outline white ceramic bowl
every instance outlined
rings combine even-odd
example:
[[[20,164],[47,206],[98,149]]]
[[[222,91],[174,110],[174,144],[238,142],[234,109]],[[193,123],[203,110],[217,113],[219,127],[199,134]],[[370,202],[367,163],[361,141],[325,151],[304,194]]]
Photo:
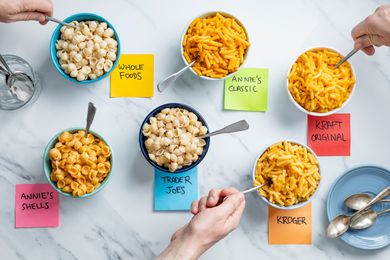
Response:
[[[293,65],[302,54],[308,51],[314,50],[327,49],[335,52],[343,56],[339,51],[333,48],[325,46],[316,46],[318,47],[313,47],[299,54],[299,56],[295,58],[288,70],[286,80],[286,89],[288,93],[288,95],[293,104],[301,111],[309,115],[316,116],[327,116],[335,113],[339,111],[345,107],[347,105],[355,91],[356,83],[356,76],[355,71],[351,63],[349,63],[351,67],[352,73],[355,78],[355,82],[353,86],[352,90],[348,98],[342,105],[342,106],[333,110],[323,113],[308,111],[299,104],[293,97],[289,90],[289,83],[288,76],[290,72]]]
[[[212,16],[216,14],[217,13],[219,13],[225,17],[232,18],[234,18],[238,24],[242,27],[247,37],[247,41],[250,42],[249,36],[247,31],[245,27],[241,22],[241,21],[234,16],[228,13],[220,11],[211,11],[198,16],[191,20],[186,26],[181,38],[180,45],[181,55],[182,59],[186,66],[189,64],[185,58],[183,54],[184,52],[183,45],[183,41],[184,37],[186,34],[189,27],[193,21],[197,18],[204,18]],[[192,67],[189,68],[195,75],[201,78],[208,80],[223,80],[236,74],[243,66],[245,64],[248,53],[251,46],[250,46],[246,49],[244,57],[244,61],[240,66],[237,71],[231,73],[222,78],[214,78],[203,76],[198,75],[195,70],[192,69]]]
[[[318,164],[319,169],[319,173],[321,176],[321,178],[318,184],[317,188],[314,193],[310,196],[308,200],[289,206],[282,206],[271,202],[267,199],[259,194],[259,192],[257,192],[258,196],[265,202],[272,207],[284,210],[288,210],[300,208],[311,202],[315,195],[317,194],[321,184],[322,180],[322,178],[320,164]],[[285,141],[305,147],[308,151],[314,155],[315,159],[319,162],[317,156],[312,149],[305,145],[299,142],[295,141],[287,140],[282,140],[284,141],[279,141],[266,147],[266,148],[262,150],[260,154],[257,156],[253,166],[252,173],[252,180],[255,181],[256,170],[256,166],[259,159],[268,148],[274,145]]]

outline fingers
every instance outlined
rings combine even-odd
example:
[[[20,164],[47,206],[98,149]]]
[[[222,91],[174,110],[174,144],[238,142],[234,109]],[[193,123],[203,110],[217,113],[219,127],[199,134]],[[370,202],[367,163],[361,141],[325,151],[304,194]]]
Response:
[[[376,34],[370,34],[363,36],[355,40],[354,48],[355,46],[355,48],[360,50],[370,46],[376,45],[380,45],[382,44],[382,40],[380,36]],[[371,49],[367,49],[371,51],[373,50]]]
[[[216,215],[220,218],[228,219],[228,217],[232,216],[236,210],[240,209],[240,207],[243,203],[245,206],[245,199],[244,194],[240,193],[239,191],[228,196],[226,200],[219,206],[212,209],[214,210]]]
[[[49,0],[24,0],[23,3],[23,7],[22,7],[24,12],[38,12],[43,14],[44,15],[52,16],[53,14],[53,6],[51,1]]]
[[[213,207],[217,205],[220,201],[220,196],[221,190],[219,189],[217,189],[213,188],[215,189],[211,189],[208,195],[207,202],[207,207]]]
[[[206,206],[207,200],[207,196],[202,197],[199,201],[198,208],[199,213],[200,212],[206,209],[208,207]]]
[[[368,19],[367,17],[367,19],[361,22],[352,29],[351,34],[354,41],[360,37],[364,35],[369,34],[369,32],[366,20]]]
[[[198,209],[198,201],[193,201],[191,205],[191,213],[194,215],[198,214],[199,210]]]
[[[23,12],[25,13],[20,13],[12,15],[9,18],[10,21],[25,21],[32,20],[41,21],[45,20],[45,15],[39,12]]]
[[[375,51],[375,48],[373,46],[369,46],[362,49],[362,51],[368,55],[370,56],[374,55]]]
[[[226,188],[221,191],[221,195],[219,196],[223,197],[226,197],[235,193],[239,192],[236,188],[230,187],[228,188]]]

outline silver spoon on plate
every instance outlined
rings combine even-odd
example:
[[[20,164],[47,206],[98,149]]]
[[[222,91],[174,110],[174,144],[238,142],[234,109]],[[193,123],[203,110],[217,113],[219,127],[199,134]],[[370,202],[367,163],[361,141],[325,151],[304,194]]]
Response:
[[[335,238],[343,234],[348,230],[350,226],[351,220],[355,219],[361,214],[368,208],[390,194],[390,186],[389,186],[384,189],[376,196],[363,208],[357,211],[353,214],[349,216],[344,214],[342,214],[334,218],[330,223],[327,228],[326,232],[328,237],[331,238]]]
[[[372,198],[369,194],[363,193],[357,193],[359,194],[354,194],[350,196],[344,200],[344,205],[351,209],[355,210],[359,210],[367,206],[367,205],[372,199]],[[390,202],[390,199],[383,199],[378,201],[379,203],[384,202]]]
[[[355,217],[351,220],[350,226],[352,229],[359,230],[368,228],[375,224],[376,221],[379,216],[385,213],[386,213],[390,212],[390,209],[388,209],[378,212],[370,209],[365,211],[359,215]]]

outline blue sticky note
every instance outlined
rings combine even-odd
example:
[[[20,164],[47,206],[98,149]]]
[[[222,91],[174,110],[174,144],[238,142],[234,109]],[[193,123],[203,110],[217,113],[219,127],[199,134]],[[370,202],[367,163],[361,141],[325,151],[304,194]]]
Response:
[[[169,173],[163,172],[157,169],[154,169],[154,210],[158,211],[190,210],[191,202],[198,199],[198,171],[196,166],[190,170],[182,173]]]

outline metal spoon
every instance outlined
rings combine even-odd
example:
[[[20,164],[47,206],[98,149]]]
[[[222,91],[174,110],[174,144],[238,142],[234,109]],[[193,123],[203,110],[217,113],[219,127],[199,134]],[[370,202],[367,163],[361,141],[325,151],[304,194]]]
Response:
[[[348,53],[343,59],[334,66],[334,68],[337,68],[346,61],[357,52],[360,50],[358,49],[354,49]]]
[[[390,212],[390,209],[388,209],[381,211],[377,212],[373,210],[367,210],[362,213],[358,216],[351,220],[350,227],[357,230],[365,229],[372,226],[374,224],[375,224],[377,217],[384,213]]]
[[[343,214],[338,216],[331,221],[327,228],[327,236],[330,238],[335,238],[345,233],[349,228],[350,222],[351,224],[351,219],[353,219],[358,216],[362,213],[368,208],[383,198],[389,195],[390,195],[390,186],[389,186],[384,189],[376,196],[363,208],[353,214],[349,216]]]
[[[10,90],[11,94],[15,96],[18,99],[24,102],[27,102],[33,96],[34,90],[34,84],[32,79],[26,74],[22,72],[17,71],[13,72],[6,62],[3,56],[0,53],[0,62],[1,62],[8,73],[6,76],[6,83]]]
[[[220,134],[237,132],[246,130],[249,128],[249,124],[244,120],[242,120],[235,123],[229,125],[219,130],[197,137],[200,138],[207,138],[207,137],[216,135]]]
[[[161,81],[157,84],[157,89],[158,89],[160,93],[164,91],[166,89],[182,74],[197,61],[193,61],[185,67],[177,72],[171,75],[165,79]]]
[[[89,102],[88,107],[87,121],[86,125],[85,136],[83,137],[87,138],[88,132],[89,134],[90,127],[92,123],[96,112],[96,108],[92,102]]]
[[[68,23],[65,22],[60,20],[53,17],[47,16],[45,16],[45,18],[47,21],[51,21],[62,25],[64,26],[68,26],[76,29],[77,27],[78,26]]]
[[[344,204],[349,208],[355,210],[359,210],[365,207],[372,199],[372,198],[369,194],[363,193],[358,193],[360,194],[355,194],[350,196],[344,200]],[[390,199],[383,199],[379,201],[377,202],[390,202]]]
[[[264,183],[262,184],[261,184],[252,188],[242,191],[241,193],[245,195],[246,194],[252,192],[256,190],[256,191],[268,183]],[[223,202],[224,201],[229,197],[227,196],[223,198]]]

